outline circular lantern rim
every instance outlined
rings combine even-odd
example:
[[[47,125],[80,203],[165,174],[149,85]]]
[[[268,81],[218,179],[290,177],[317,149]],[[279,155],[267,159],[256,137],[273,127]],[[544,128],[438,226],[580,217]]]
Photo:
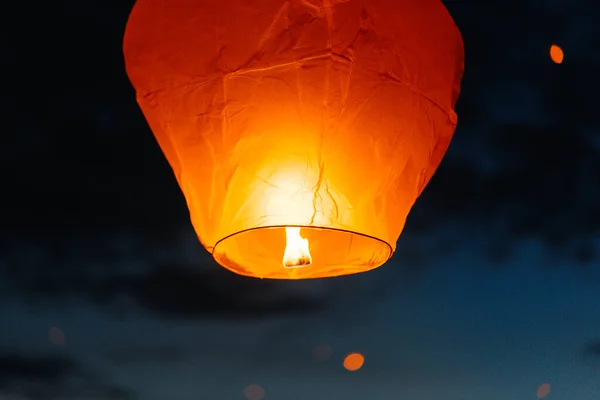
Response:
[[[327,231],[354,235],[377,242],[386,246],[388,250],[388,256],[382,261],[366,268],[352,272],[333,275],[302,276],[300,279],[320,279],[328,277],[343,276],[364,272],[375,269],[388,262],[395,252],[394,247],[389,243],[381,239],[374,236],[347,229],[310,225],[288,224],[280,224],[278,225],[268,225],[249,228],[232,233],[218,240],[212,248],[211,254],[216,262],[223,267],[237,274],[249,277],[264,279],[263,278],[255,274],[236,269],[231,266],[221,262],[216,253],[218,246],[226,240],[245,233],[270,229],[281,229],[294,227],[313,230]],[[284,280],[293,280],[298,278],[282,276],[278,277],[265,277],[265,279]],[[282,264],[282,270],[286,269]]]

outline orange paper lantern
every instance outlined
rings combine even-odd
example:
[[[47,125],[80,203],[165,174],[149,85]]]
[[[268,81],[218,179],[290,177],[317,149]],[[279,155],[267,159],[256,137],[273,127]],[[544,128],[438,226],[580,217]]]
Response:
[[[563,62],[564,58],[564,53],[561,47],[558,46],[553,44],[550,48],[550,56],[552,60],[553,61],[557,64],[561,64]]]
[[[463,70],[463,45],[460,33],[441,0],[138,0],[130,15],[125,34],[124,45],[127,72],[137,92],[137,100],[184,193],[198,238],[219,264],[239,274],[264,278],[296,279],[335,276],[367,271],[383,264],[391,257],[409,212],[445,154],[457,122],[454,106],[458,97]]]
[[[348,354],[344,360],[343,364],[346,369],[350,371],[356,371],[360,369],[363,365],[364,363],[364,357],[362,354],[358,353],[350,353],[352,354]]]

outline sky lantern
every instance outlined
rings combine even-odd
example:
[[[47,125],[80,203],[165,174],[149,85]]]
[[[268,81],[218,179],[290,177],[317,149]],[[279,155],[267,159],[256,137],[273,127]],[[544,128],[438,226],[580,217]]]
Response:
[[[362,354],[358,353],[349,353],[345,358],[343,362],[343,364],[344,368],[350,371],[356,371],[360,369],[363,365],[364,363],[364,357]]]
[[[539,398],[543,398],[547,396],[550,392],[550,384],[548,383],[544,383],[538,387],[537,392],[537,397]]]
[[[464,63],[463,44],[459,30],[440,0],[138,0],[129,16],[124,39],[125,67],[137,94],[137,100],[182,189],[198,239],[221,266],[239,274],[261,278],[294,279],[328,277],[368,271],[385,263],[392,256],[410,210],[443,158],[458,122],[454,107],[459,95]]]
[[[564,53],[561,47],[557,45],[553,44],[550,48],[550,56],[553,62],[557,64],[561,64],[563,62],[564,58]]]

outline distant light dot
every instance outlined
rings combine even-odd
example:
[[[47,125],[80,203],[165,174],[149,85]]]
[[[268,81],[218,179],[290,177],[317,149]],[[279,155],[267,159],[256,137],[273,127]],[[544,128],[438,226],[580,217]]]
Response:
[[[537,390],[537,396],[538,398],[542,398],[546,396],[550,393],[550,385],[549,383],[545,383],[541,385],[540,385],[538,389]]]
[[[552,60],[553,61],[557,64],[561,64],[564,58],[564,53],[562,49],[557,45],[552,45],[550,48],[550,56]]]
[[[249,400],[258,400],[262,399],[265,395],[265,391],[261,386],[256,384],[252,384],[252,385],[247,386],[244,391],[245,396]]]
[[[331,358],[333,351],[331,346],[327,345],[320,345],[315,348],[313,352],[313,356],[317,361],[322,362],[329,360]]]
[[[50,342],[55,345],[63,345],[65,341],[65,336],[61,329],[55,327],[51,327],[48,334]]]
[[[364,356],[359,353],[352,353],[348,355],[347,355],[345,359],[343,364],[346,369],[350,371],[355,371],[361,368],[364,363]]]

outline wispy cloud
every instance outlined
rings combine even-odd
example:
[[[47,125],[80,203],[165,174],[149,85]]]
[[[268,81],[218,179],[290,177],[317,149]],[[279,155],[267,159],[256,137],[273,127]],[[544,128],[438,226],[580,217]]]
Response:
[[[132,400],[136,397],[129,389],[106,381],[96,374],[88,370],[74,359],[60,355],[26,354],[19,352],[5,350],[0,352],[0,397],[23,396],[32,400],[63,400],[67,398],[71,399],[102,400]]]

